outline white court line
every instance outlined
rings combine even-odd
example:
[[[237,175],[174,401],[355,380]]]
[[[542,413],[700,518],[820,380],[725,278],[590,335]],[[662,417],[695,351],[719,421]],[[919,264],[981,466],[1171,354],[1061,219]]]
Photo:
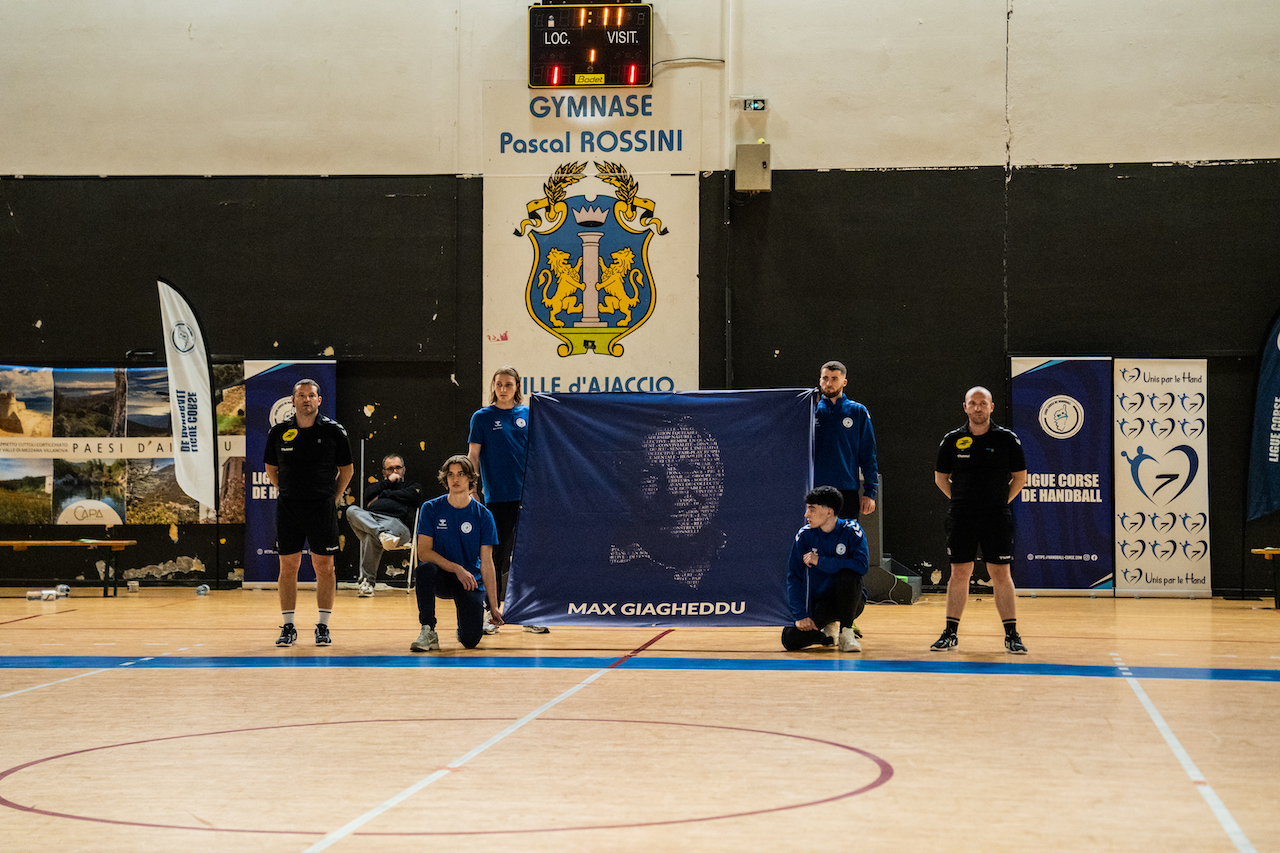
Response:
[[[331,833],[306,849],[303,853],[317,853],[328,848],[354,831],[463,765],[557,704],[573,695],[609,671],[612,665],[593,673],[581,682],[527,715],[475,748],[371,810]]]
[[[0,694],[0,699],[4,699],[27,692],[63,683],[87,676],[107,671],[106,669],[98,669],[56,681],[34,686],[5,694]]]
[[[1195,785],[1219,822],[1240,853],[1256,853],[1256,849],[1245,835],[1227,808],[1199,770],[1138,682],[1136,678],[1129,676],[1125,678],[1188,776]],[[1112,658],[1120,667],[1124,667],[1117,654],[1112,653]]]

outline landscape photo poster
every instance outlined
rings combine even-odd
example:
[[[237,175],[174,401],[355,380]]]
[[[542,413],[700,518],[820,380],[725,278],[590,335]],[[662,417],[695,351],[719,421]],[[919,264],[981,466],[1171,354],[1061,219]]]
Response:
[[[56,368],[0,364],[0,524],[114,525],[195,523],[201,520],[201,506],[178,487],[173,456],[173,436],[167,373],[164,367]]]

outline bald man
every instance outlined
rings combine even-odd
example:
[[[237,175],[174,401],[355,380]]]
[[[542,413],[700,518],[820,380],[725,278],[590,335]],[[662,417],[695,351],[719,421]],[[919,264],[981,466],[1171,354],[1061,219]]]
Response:
[[[1016,629],[1016,593],[1010,571],[1013,549],[1013,520],[1010,505],[1027,481],[1025,456],[1017,434],[992,422],[993,401],[990,391],[978,385],[966,393],[963,408],[968,420],[965,425],[946,434],[939,447],[935,469],[935,484],[949,499],[947,522],[947,545],[951,571],[947,591],[946,628],[930,649],[942,653],[956,648],[958,625],[966,603],[974,561],[980,548],[991,578],[997,610],[1005,628],[1005,649],[1012,654],[1028,653]]]

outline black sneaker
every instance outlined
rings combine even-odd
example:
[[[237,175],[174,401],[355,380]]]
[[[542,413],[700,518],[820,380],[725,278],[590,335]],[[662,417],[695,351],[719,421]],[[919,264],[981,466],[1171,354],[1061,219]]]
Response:
[[[1005,641],[1006,650],[1011,654],[1017,654],[1024,655],[1028,653],[1028,649],[1023,643],[1018,632],[1014,632],[1006,636]]]
[[[281,632],[279,637],[276,642],[276,646],[283,647],[293,646],[297,639],[297,633],[295,625],[291,623],[281,627]]]
[[[318,646],[327,646],[331,645],[331,638],[327,624],[317,623],[315,630],[315,644]]]
[[[930,650],[936,652],[943,652],[953,650],[958,644],[958,638],[957,634],[951,631],[945,630],[938,640],[931,645]]]

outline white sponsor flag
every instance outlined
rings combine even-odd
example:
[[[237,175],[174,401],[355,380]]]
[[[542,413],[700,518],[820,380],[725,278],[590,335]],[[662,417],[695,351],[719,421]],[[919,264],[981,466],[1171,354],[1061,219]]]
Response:
[[[188,303],[178,292],[161,280],[159,288],[169,385],[173,435],[173,452],[177,482],[186,493],[206,507],[217,507],[216,494],[214,434],[214,410],[207,353],[200,328]]]

